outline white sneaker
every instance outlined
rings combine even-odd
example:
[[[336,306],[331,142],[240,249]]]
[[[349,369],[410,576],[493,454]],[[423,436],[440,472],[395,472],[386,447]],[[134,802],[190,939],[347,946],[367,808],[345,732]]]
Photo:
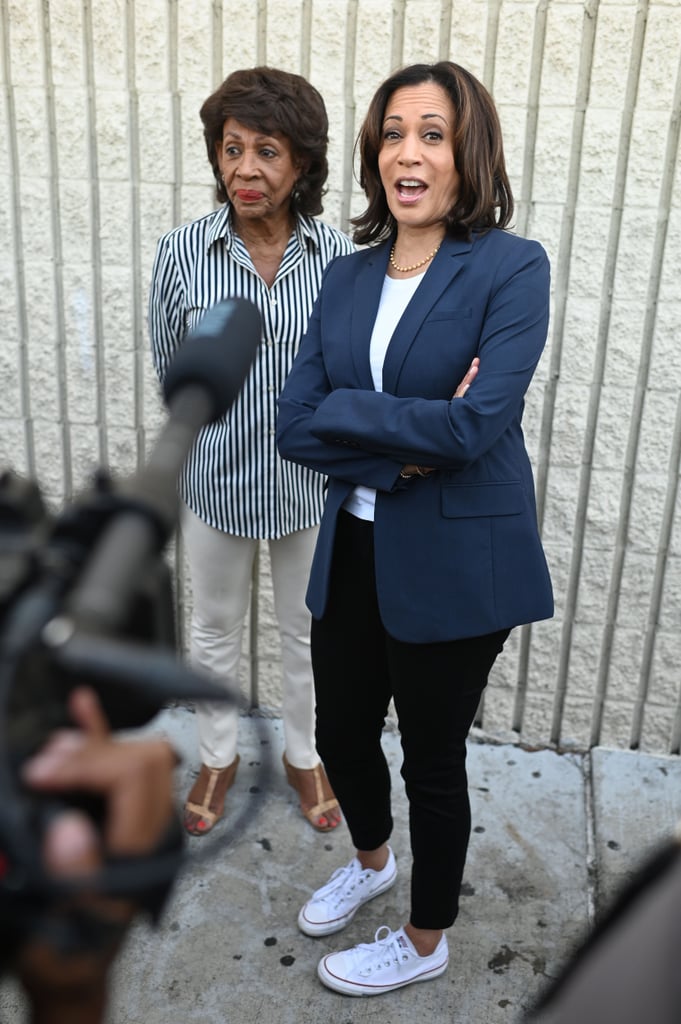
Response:
[[[324,936],[340,930],[349,923],[358,909],[367,901],[389,889],[395,882],[397,873],[396,864],[392,849],[388,846],[388,859],[384,868],[379,871],[363,868],[356,857],[347,865],[335,871],[326,885],[316,891],[300,911],[298,918],[298,926],[303,933],[312,936]]]
[[[420,957],[403,929],[392,933],[387,926],[383,926],[375,933],[375,942],[368,944],[360,944],[350,949],[326,955],[318,964],[318,976],[326,986],[345,995],[360,996],[376,995],[403,987],[413,982],[427,981],[444,973],[448,964],[448,945],[444,933],[432,955]]]

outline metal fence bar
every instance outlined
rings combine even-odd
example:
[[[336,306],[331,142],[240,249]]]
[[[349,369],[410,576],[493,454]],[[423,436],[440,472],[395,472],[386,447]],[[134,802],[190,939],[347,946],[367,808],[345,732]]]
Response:
[[[549,0],[541,0],[536,9],[530,65],[529,85],[526,114],[522,173],[520,195],[517,205],[517,232],[524,237],[528,234],[534,179],[535,155],[539,109],[546,31],[547,15]]]
[[[439,31],[438,44],[438,60],[446,60],[451,59],[451,40],[452,24],[453,4],[452,0],[441,0]]]
[[[679,400],[673,433],[663,514],[658,541],[656,560],[639,673],[637,697],[633,711],[630,738],[630,748],[639,749],[641,742],[644,716],[651,678],[653,660],[669,550],[679,489],[679,471],[681,459],[681,400]],[[649,280],[643,331],[645,348],[649,365],[657,317],[658,301],[676,173],[678,169],[679,148],[681,136],[681,63],[680,59],[668,131],[660,192],[659,211]],[[670,738],[670,753],[679,753],[678,722]],[[606,648],[604,643],[602,655],[604,673],[608,670],[612,645]],[[622,560],[627,538],[625,533],[621,539]],[[621,586],[621,571],[618,579],[613,585]]]
[[[45,0],[41,5],[40,29],[43,52],[43,70],[45,89],[47,132],[47,157],[50,173],[48,186],[49,196],[48,200],[53,260],[55,347],[58,411],[62,450],[63,494],[67,501],[73,496],[73,471],[66,360],[66,338],[61,209],[59,190],[60,181],[57,145],[57,126],[55,92],[53,77],[50,5]]]
[[[310,75],[310,61],[312,49],[312,0],[303,0],[301,7],[300,59],[300,73],[304,78],[309,79]]]
[[[517,209],[518,213],[517,229],[519,234],[527,236],[530,218],[534,181],[534,171],[540,94],[545,47],[548,0],[541,0],[536,12],[531,55],[529,85],[527,105],[520,198]],[[523,724],[529,673],[529,663],[531,647],[531,625],[521,629],[516,672],[516,687],[511,725],[512,729],[520,733]]]
[[[404,59],[405,24],[406,8],[406,0],[393,0],[392,9],[391,34],[391,71],[403,65]]]
[[[23,428],[26,466],[29,475],[35,478],[36,462],[33,415],[32,410],[28,340],[29,331],[28,320],[26,271],[24,257],[24,240],[21,195],[21,171],[18,147],[15,99],[12,81],[9,19],[6,0],[0,0],[0,50],[6,78],[4,92],[7,127],[7,151],[11,192],[10,213],[13,242],[13,258],[18,329],[19,359],[19,396]]]
[[[136,9],[135,0],[128,0],[125,7],[124,20],[125,42],[125,68],[128,104],[127,113],[129,145],[130,191],[129,197],[131,225],[131,289],[134,359],[133,391],[134,395],[134,426],[136,442],[136,466],[141,467],[145,460],[146,438],[144,402],[144,363],[149,358],[145,341],[146,325],[143,311],[140,222],[140,167],[139,132],[139,97],[136,80]]]
[[[99,463],[105,466],[109,463],[107,416],[107,387],[105,367],[104,310],[102,278],[101,221],[101,200],[98,152],[97,112],[96,105],[92,9],[91,2],[84,0],[83,9],[84,56],[86,87],[86,114],[85,118],[89,177],[89,192],[91,213],[90,222],[91,228],[92,306],[96,392],[95,400]]]
[[[595,431],[599,412],[612,309],[612,298],[619,248],[632,129],[639,83],[648,11],[648,0],[640,0],[636,13],[620,133],[620,146],[615,177],[606,262],[601,293],[602,297],[598,329],[597,372],[591,394],[590,421],[584,450],[589,459],[584,461],[583,488],[580,481],[580,492],[588,499]],[[625,504],[620,514],[615,544],[615,554],[599,665],[594,696],[590,743],[594,747],[600,740],[609,673],[608,661],[611,653],[619,598],[618,588],[621,581],[624,553],[621,547],[626,540],[630,502],[631,481],[641,423],[632,423],[624,471],[624,484]],[[648,354],[643,354],[638,383],[639,397],[633,411],[642,414],[644,392],[640,389],[647,379]],[[580,543],[576,548],[581,559],[584,525],[580,522]]]
[[[346,39],[343,92],[344,105],[343,158],[341,212],[341,228],[347,232],[350,225],[352,188],[353,184],[353,148],[355,133],[355,124],[356,106],[354,89],[357,41],[357,25],[358,7],[357,0],[349,0],[346,10],[345,35]]]
[[[502,0],[489,0],[487,7],[487,16],[484,61],[482,80],[487,89],[493,94],[498,39]]]
[[[583,150],[584,131],[590,91],[599,4],[599,0],[593,0],[584,7],[580,48],[580,58],[574,107],[566,194],[562,217],[558,253],[554,273],[554,302],[548,376],[544,389],[536,470],[536,493],[538,522],[541,531],[544,523],[558,387],[565,342],[566,311],[570,288],[570,271],[574,241],[576,215]],[[523,726],[533,627],[529,625],[521,628],[516,691],[511,728],[521,733]],[[557,706],[561,720],[564,696],[564,691]],[[528,193],[528,207],[532,196]]]

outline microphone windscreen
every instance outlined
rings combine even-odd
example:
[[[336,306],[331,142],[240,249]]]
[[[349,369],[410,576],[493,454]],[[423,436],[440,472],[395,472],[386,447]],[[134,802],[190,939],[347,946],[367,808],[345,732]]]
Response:
[[[212,400],[213,412],[210,421],[218,419],[227,412],[238,395],[252,364],[261,336],[261,319],[257,306],[244,298],[230,298],[211,307],[193,331],[188,334],[169,366],[163,383],[164,397],[167,405],[184,387],[197,385],[205,390]]]

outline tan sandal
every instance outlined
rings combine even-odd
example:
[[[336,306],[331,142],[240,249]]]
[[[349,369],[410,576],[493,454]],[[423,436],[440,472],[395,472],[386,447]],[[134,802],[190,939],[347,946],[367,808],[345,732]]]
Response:
[[[199,775],[191,789],[185,804],[184,827],[190,835],[199,836],[207,834],[223,815],[226,793],[234,783],[238,764],[240,759],[238,754],[232,763],[224,768],[211,768],[202,764]],[[198,820],[193,819],[198,815]]]
[[[284,753],[282,758],[288,782],[296,791],[301,800],[300,805],[301,811],[313,828],[321,832],[333,831],[341,822],[340,813],[337,820],[330,819],[327,812],[334,810],[340,812],[339,804],[333,793],[323,767],[320,762],[313,769],[302,769],[292,766]],[[304,776],[310,777],[314,782],[316,798],[316,803],[310,807],[303,806],[302,785]]]

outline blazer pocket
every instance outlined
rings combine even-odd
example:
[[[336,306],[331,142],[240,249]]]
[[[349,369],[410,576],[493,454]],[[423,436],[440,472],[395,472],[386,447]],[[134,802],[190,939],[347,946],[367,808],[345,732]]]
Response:
[[[520,482],[491,483],[446,485],[442,486],[442,515],[448,518],[458,518],[519,515],[525,510],[524,490]]]
[[[425,324],[437,321],[443,321],[467,319],[472,318],[472,307],[465,307],[454,309],[438,309],[433,311],[426,319]]]

